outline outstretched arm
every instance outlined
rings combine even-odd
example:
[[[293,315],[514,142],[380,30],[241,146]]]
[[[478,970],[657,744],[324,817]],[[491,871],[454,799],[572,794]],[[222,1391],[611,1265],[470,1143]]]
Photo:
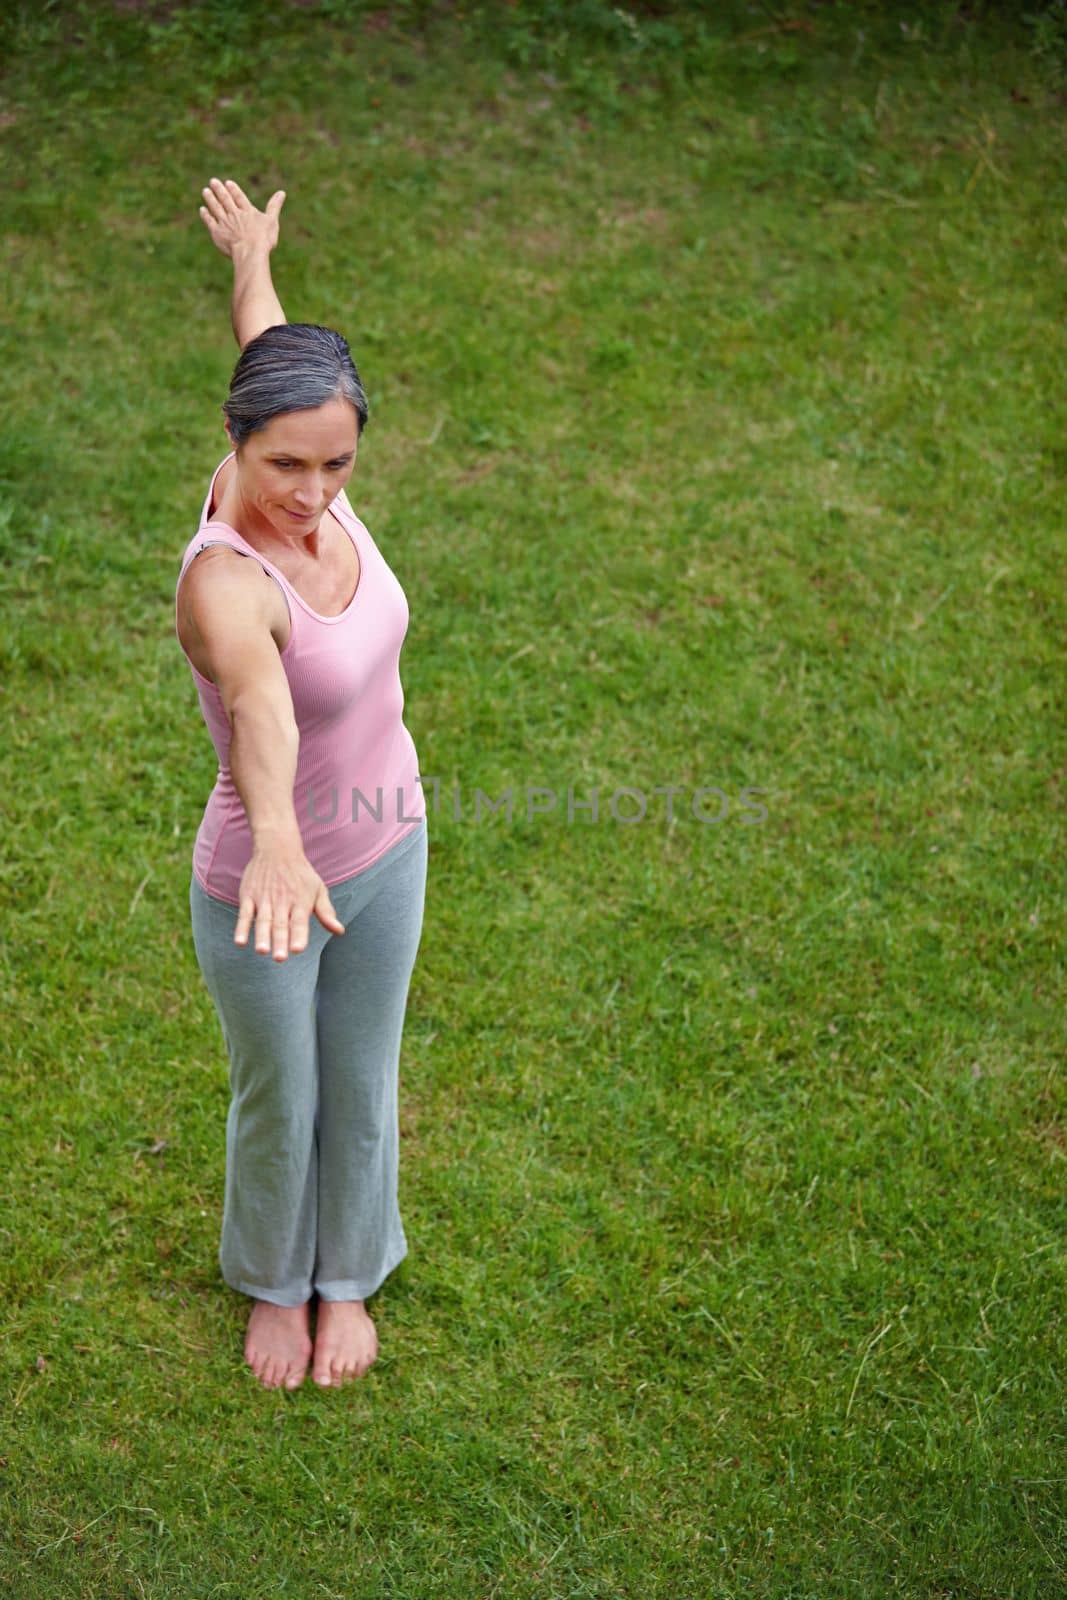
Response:
[[[286,323],[287,319],[275,292],[270,271],[270,254],[279,238],[279,217],[286,191],[279,190],[269,199],[265,212],[252,205],[235,181],[214,179],[204,190],[205,204],[200,207],[200,215],[216,247],[232,260],[234,275],[231,315],[234,334],[241,349],[266,328]]]

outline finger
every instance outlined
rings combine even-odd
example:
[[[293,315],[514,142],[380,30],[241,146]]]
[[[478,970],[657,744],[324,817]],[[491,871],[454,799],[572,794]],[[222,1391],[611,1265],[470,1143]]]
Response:
[[[260,904],[256,920],[256,933],[255,946],[257,953],[267,953],[271,950],[272,917],[270,901]]]
[[[226,181],[225,187],[232,202],[248,207],[250,204],[247,197],[236,181],[231,179]]]
[[[286,197],[286,191],[280,190],[270,197],[267,207],[267,213],[276,218],[280,213],[281,209]]]
[[[251,897],[246,897],[240,905],[238,918],[235,930],[235,943],[242,946],[246,944],[249,930],[255,908],[255,904]]]
[[[202,191],[209,211],[215,222],[224,220],[226,213],[218,194],[213,187],[207,186]],[[217,184],[217,180],[212,180],[212,184]]]
[[[274,914],[273,923],[273,960],[277,962],[286,961],[290,948],[290,914],[288,910],[279,908]]]
[[[306,914],[294,908],[291,923],[290,952],[294,954],[302,952],[307,946],[309,934],[309,920]]]
[[[221,216],[228,219],[232,218],[237,208],[235,199],[228,188],[227,184],[214,177],[211,181],[211,188]]]
[[[316,901],[314,909],[317,917],[331,932],[342,934],[346,930],[338,917],[327,890],[324,885]]]

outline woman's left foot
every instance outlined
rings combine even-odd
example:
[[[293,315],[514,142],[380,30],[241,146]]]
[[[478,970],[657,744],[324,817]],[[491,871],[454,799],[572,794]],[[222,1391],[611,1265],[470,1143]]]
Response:
[[[367,1312],[363,1301],[325,1301],[320,1298],[317,1303],[317,1319],[312,1372],[313,1380],[322,1387],[341,1387],[345,1382],[364,1375],[378,1356],[378,1342],[375,1326]]]

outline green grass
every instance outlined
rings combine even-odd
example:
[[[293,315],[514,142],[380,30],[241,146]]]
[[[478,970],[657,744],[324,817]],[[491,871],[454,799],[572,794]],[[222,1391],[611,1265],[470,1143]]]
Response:
[[[5,171],[0,498],[5,1067],[0,1572],[12,1597],[340,1597],[1037,1600],[1067,1593],[1063,1408],[1063,637],[1065,139],[1056,7],[1024,20],[990,7],[703,7],[133,4],[13,8],[0,30],[0,155]],[[348,493],[408,592],[404,714],[442,802],[431,815],[429,900],[402,1055],[402,1210],[412,1252],[373,1303],[383,1353],[366,1380],[340,1393],[261,1391],[240,1357],[247,1306],[217,1274],[227,1095],[222,1035],[192,952],[187,899],[191,846],[215,764],[172,624],[176,569],[225,441],[219,409],[233,365],[226,269],[196,215],[209,176],[236,176],[257,201],[288,189],[274,279],[289,316],[343,328],[370,396],[371,422]],[[649,797],[642,823],[615,822],[609,797],[628,786]],[[512,787],[516,814],[474,819],[474,794]],[[705,785],[728,796],[722,823],[697,821],[689,801]],[[556,811],[527,817],[527,786],[556,791]],[[760,826],[738,809],[745,785],[763,789]],[[565,812],[598,788],[601,814]]]

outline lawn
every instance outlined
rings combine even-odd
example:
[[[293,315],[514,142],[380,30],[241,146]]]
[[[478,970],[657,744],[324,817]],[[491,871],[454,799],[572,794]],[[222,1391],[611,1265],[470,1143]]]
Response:
[[[1067,26],[1058,7],[681,4],[216,2],[10,4],[0,25],[0,357],[2,1063],[0,1574],[13,1600],[423,1600],[882,1600],[1046,1600],[1067,1593],[1064,1420],[1064,591]],[[223,1038],[191,946],[190,851],[216,765],[173,625],[174,580],[225,441],[220,410],[234,362],[227,267],[198,220],[201,186],[232,175],[258,204],[287,189],[274,277],[287,316],[345,331],[369,397],[371,417],[348,494],[408,594],[404,713],[432,794],[426,917],[401,1059],[401,1207],[411,1253],[371,1303],[382,1354],[367,1378],[341,1391],[264,1391],[241,1359],[248,1305],[218,1274],[228,1088]]]

